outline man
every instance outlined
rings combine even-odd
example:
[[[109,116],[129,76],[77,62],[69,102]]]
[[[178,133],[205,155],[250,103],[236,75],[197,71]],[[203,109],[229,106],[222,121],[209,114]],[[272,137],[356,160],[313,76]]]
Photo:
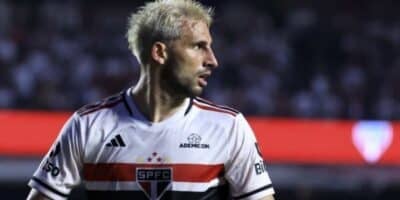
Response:
[[[232,109],[213,104],[197,97],[207,85],[207,79],[218,64],[211,47],[212,41],[209,30],[212,10],[192,0],[161,0],[147,4],[131,17],[127,37],[131,49],[141,64],[141,73],[139,81],[135,87],[92,105],[85,106],[73,114],[62,130],[59,136],[28,184],[33,188],[27,199],[66,199],[72,188],[83,181],[90,199],[236,199],[258,199],[273,200],[274,191],[252,131],[242,114]]]

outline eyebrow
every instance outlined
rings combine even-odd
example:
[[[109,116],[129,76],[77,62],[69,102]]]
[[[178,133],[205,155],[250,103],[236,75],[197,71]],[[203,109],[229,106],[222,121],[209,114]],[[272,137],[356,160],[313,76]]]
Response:
[[[208,41],[205,39],[198,39],[200,40],[196,40],[192,43],[197,44],[203,44],[208,45],[208,43],[211,47],[212,41],[213,40]]]

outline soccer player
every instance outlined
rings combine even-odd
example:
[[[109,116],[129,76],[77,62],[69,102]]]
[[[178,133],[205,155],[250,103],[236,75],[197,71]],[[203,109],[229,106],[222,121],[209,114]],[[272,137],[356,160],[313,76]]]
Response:
[[[159,0],[145,4],[130,19],[127,37],[131,50],[141,64],[141,75],[137,85],[127,90],[98,102],[84,107],[75,112],[65,124],[58,137],[29,182],[31,189],[28,199],[66,199],[73,188],[82,182],[84,183],[89,199],[148,199],[152,200],[165,199],[252,199],[273,200],[274,191],[254,134],[242,114],[231,108],[216,105],[198,97],[207,85],[207,81],[218,64],[211,47],[212,39],[209,30],[212,19],[212,10],[192,0]]]

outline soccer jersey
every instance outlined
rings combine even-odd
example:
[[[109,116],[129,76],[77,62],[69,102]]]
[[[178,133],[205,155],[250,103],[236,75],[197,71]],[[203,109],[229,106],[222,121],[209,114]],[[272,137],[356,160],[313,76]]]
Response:
[[[142,114],[132,98],[131,89],[94,104],[83,107],[72,115],[63,128],[58,137],[28,184],[52,199],[66,199],[72,188],[83,182],[88,194],[89,199],[148,199],[152,200],[183,199],[258,199],[274,193],[269,176],[265,168],[265,163],[258,148],[256,139],[251,129],[243,115],[232,109],[216,105],[199,98],[187,98],[174,114],[161,122],[150,122]]]

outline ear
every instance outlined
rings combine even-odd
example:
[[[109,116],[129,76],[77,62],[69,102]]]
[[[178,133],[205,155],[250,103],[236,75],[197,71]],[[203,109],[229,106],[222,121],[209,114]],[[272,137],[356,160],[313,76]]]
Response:
[[[151,52],[151,56],[153,60],[157,63],[161,65],[166,63],[167,57],[167,47],[165,43],[159,42],[155,42],[152,47]]]

